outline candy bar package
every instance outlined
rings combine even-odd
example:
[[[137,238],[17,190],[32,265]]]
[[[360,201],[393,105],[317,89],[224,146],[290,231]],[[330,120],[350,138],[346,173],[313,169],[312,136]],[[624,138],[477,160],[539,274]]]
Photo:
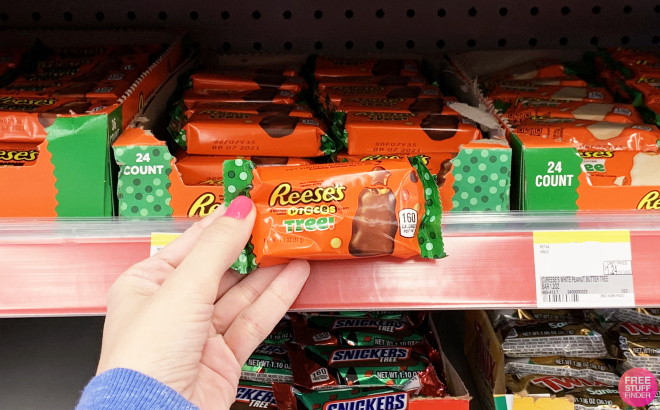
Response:
[[[516,135],[538,136],[562,142],[573,144],[580,150],[587,151],[631,151],[658,152],[658,141],[660,137],[660,132],[657,127],[650,125],[643,125],[556,118],[545,118],[541,119],[527,119],[512,128]]]
[[[360,347],[338,346],[304,346],[294,343],[287,343],[286,346],[291,360],[294,385],[313,390],[331,390],[348,386],[359,387],[390,387],[434,397],[441,397],[447,394],[445,385],[439,378],[429,357],[429,347],[422,344],[408,347]]]
[[[176,156],[177,160],[176,165],[185,185],[199,185],[222,186],[223,170],[223,163],[227,160],[233,160],[240,158],[251,161],[257,166],[261,167],[283,165],[304,165],[313,164],[310,160],[299,158],[275,157],[248,157],[226,156],[213,156],[191,155],[180,149]]]
[[[382,75],[378,76],[364,76],[342,77],[333,77],[323,78],[317,85],[318,91],[322,94],[329,87],[351,86],[355,85],[372,87],[383,86],[421,86],[428,85],[428,81],[425,77],[393,76]]]
[[[410,59],[395,59],[349,58],[322,56],[317,56],[313,61],[315,79],[319,80],[329,77],[373,76],[400,76],[417,77],[421,75],[421,69],[419,64],[416,60]]]
[[[209,110],[255,114],[268,116],[279,115],[285,115],[304,118],[313,118],[314,114],[308,106],[299,104],[280,104],[252,102],[239,103],[211,102],[202,101],[193,104],[191,108],[185,112],[193,113],[202,110]]]
[[[253,103],[294,104],[297,100],[297,95],[291,91],[285,90],[269,89],[247,90],[225,90],[204,89],[188,90],[184,93],[183,98],[186,109],[192,108],[194,104],[199,102],[222,103],[244,103],[248,102]]]
[[[416,114],[429,113],[447,115],[459,115],[459,113],[451,108],[452,104],[459,103],[455,97],[425,98],[375,98],[350,97],[343,98],[332,114],[332,121],[343,127],[345,119],[347,113],[356,112],[388,113],[407,114]]]
[[[517,100],[523,98],[533,98],[557,101],[578,101],[591,102],[614,103],[613,98],[606,88],[580,87],[558,86],[526,86],[504,85],[497,85],[487,96],[496,102],[496,106],[501,110],[505,110]]]
[[[607,385],[617,386],[619,382],[619,376],[617,376],[615,366],[600,359],[558,356],[545,356],[547,357],[523,358],[519,358],[507,359],[505,369],[506,374],[516,375],[519,379],[529,375],[544,375],[570,377],[574,377],[603,383]]]
[[[609,329],[608,333],[612,355],[625,361],[625,367],[629,368],[640,367],[647,369],[657,377],[660,376],[660,325],[628,322],[623,322],[617,324]]]
[[[306,83],[302,77],[273,74],[254,74],[250,73],[244,74],[226,74],[204,73],[196,73],[191,76],[192,85],[194,90],[208,89],[225,90],[255,90],[266,89],[287,90],[297,94],[303,91],[306,87]]]
[[[608,309],[601,313],[602,320],[606,322],[630,322],[640,324],[660,324],[660,309],[654,308],[634,308],[630,309]]]
[[[452,166],[451,161],[456,155],[455,153],[436,153],[438,154],[419,155],[430,173],[435,177],[438,188],[443,188],[446,178],[446,177]],[[350,155],[344,151],[340,151],[335,156],[335,162],[356,162],[393,159],[402,159],[406,157],[406,154],[394,155]]]
[[[350,387],[325,391],[302,391],[290,385],[276,383],[272,387],[279,410],[337,410],[360,409],[389,410],[404,410],[409,408],[410,393],[390,388],[362,388]]]
[[[535,59],[505,68],[492,73],[481,76],[480,81],[484,83],[493,82],[498,82],[514,80],[529,80],[553,78],[562,77],[575,74],[573,70],[565,66],[565,64],[555,59],[547,58]]]
[[[607,356],[607,349],[602,335],[589,324],[579,324],[563,322],[546,322],[524,321],[505,325],[500,331],[503,342],[502,349],[505,355],[509,357],[533,357],[558,355],[588,358],[602,358]]]
[[[234,403],[230,406],[230,410],[251,410],[255,408],[262,408],[270,410],[279,410],[273,393],[273,389],[270,384],[258,383],[245,380],[240,380],[238,386],[236,396]]]
[[[291,370],[291,366],[285,345],[265,342],[258,346],[242,367],[241,372],[241,379],[262,383],[291,383],[293,380]]]
[[[336,109],[344,99],[355,98],[390,99],[395,99],[399,98],[404,99],[435,98],[442,97],[442,94],[438,88],[430,85],[416,86],[371,86],[349,85],[347,86],[330,86],[325,88],[323,95],[320,96],[320,102],[322,106],[326,111],[331,112]]]
[[[347,114],[343,134],[342,141],[347,148],[348,154],[353,155],[399,154],[412,155],[439,153],[457,153],[461,145],[483,138],[481,132],[474,122],[464,117],[432,114],[404,114],[356,111]]]
[[[415,256],[434,259],[445,257],[440,225],[441,206],[436,183],[418,156],[406,159],[311,165],[258,168],[251,161],[237,160],[224,162],[224,176],[225,202],[230,203],[237,195],[248,195],[254,202],[258,213],[250,242],[233,268],[242,273],[247,273],[259,266],[280,264],[292,259],[348,259],[381,256],[392,256],[405,259]]]
[[[29,166],[34,164],[38,158],[39,152],[36,145],[28,143],[6,143],[0,142],[0,166]]]
[[[185,122],[178,136],[178,141],[185,142],[188,154],[211,155],[241,155],[280,156],[315,157],[330,154],[335,150],[334,141],[327,133],[324,125],[317,120],[283,115],[276,116],[209,110],[200,110],[194,112]]]
[[[370,346],[410,346],[423,343],[423,335],[415,329],[412,325],[401,319],[386,319],[362,317],[343,317],[318,315],[306,317],[302,315],[292,314],[291,319],[295,342],[304,345]]]
[[[514,108],[509,109],[504,115],[511,125],[516,125],[527,119],[548,118],[566,118],[582,120],[612,122],[634,124],[641,124],[644,122],[642,118],[635,108],[629,104],[615,104],[580,102],[557,102],[538,100],[520,100]]]

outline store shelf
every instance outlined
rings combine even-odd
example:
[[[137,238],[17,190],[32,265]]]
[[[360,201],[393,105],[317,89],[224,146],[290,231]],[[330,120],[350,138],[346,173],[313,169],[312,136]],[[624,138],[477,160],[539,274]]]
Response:
[[[447,258],[437,261],[384,258],[342,261],[321,261],[312,263],[312,275],[294,306],[296,310],[461,308],[536,307],[536,299],[532,232],[536,230],[627,229],[631,231],[631,243],[636,306],[660,306],[660,286],[657,257],[660,246],[660,215],[652,213],[615,213],[473,214],[446,214],[443,218]],[[159,220],[0,220],[0,316],[104,314],[105,309],[105,294],[115,278],[130,266],[149,255],[151,232],[181,232],[193,222],[189,219]]]

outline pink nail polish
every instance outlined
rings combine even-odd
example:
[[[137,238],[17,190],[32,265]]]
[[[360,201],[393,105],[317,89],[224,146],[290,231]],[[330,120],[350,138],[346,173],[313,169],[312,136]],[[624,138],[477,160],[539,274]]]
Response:
[[[225,212],[224,216],[231,217],[237,219],[244,219],[250,212],[254,203],[248,197],[244,196],[237,196],[231,203]]]

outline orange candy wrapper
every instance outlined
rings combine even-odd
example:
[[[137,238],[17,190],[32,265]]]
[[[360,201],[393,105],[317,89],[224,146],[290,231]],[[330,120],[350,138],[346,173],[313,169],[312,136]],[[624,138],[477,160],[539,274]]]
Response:
[[[324,56],[318,56],[315,61],[314,73],[317,80],[327,77],[373,76],[387,75],[388,76],[411,76],[409,77],[421,76],[421,70],[417,61],[410,59],[401,60],[399,59],[382,59],[336,58]]]
[[[570,119],[558,119],[547,118],[543,119],[529,119],[514,127],[514,133],[518,135],[538,136],[576,145],[579,150],[590,151],[634,151],[657,152],[660,132],[656,126],[627,124]]]
[[[466,118],[455,116],[431,114],[409,114],[366,112],[352,112],[347,114],[343,136],[343,141],[350,155],[370,155],[379,154],[386,155],[401,154],[412,155],[436,153],[451,153],[458,152],[460,145],[482,138],[481,132],[474,122]]]
[[[364,76],[342,77],[330,77],[324,78],[319,82],[317,86],[320,93],[324,92],[326,88],[330,87],[345,86],[403,86],[419,86],[428,85],[428,80],[422,77],[392,76],[383,75],[379,76]]]
[[[505,114],[510,124],[515,125],[519,124],[526,119],[538,117],[565,118],[595,121],[617,122],[621,123],[640,124],[644,123],[643,119],[634,107],[629,104],[614,104],[583,102],[559,102],[547,101],[521,100],[515,108],[509,109]]]
[[[348,97],[343,99],[337,108],[337,111],[346,113],[358,111],[380,112],[401,113],[433,113],[445,115],[460,115],[450,107],[459,101],[454,97],[426,98],[374,98]]]
[[[426,86],[337,86],[327,87],[320,99],[320,101],[324,109],[331,110],[335,108],[346,98],[362,98],[383,99],[408,98],[412,99],[425,98],[432,98],[443,97],[438,88],[434,86],[427,85]]]
[[[255,202],[257,215],[251,239],[236,263],[231,267],[244,274],[257,268],[284,263],[292,259],[328,260],[349,259],[380,256],[438,258],[445,257],[441,233],[441,205],[436,184],[419,157],[409,159],[278,167],[256,168],[252,162],[240,160],[226,161],[224,165],[225,200],[227,205],[239,195],[247,195]]]
[[[248,157],[226,156],[209,156],[189,155],[183,151],[179,151],[176,156],[176,168],[181,173],[182,180],[185,185],[195,185],[222,186],[223,170],[223,163],[227,160],[234,160],[239,158],[253,162],[256,166],[261,167],[287,165],[304,165],[313,164],[310,160],[299,158],[273,157]]]
[[[596,102],[613,103],[613,98],[609,92],[604,88],[584,87],[546,86],[520,86],[498,85],[488,95],[491,100],[498,100],[504,103],[514,103],[519,99],[533,98],[557,101],[577,101]]]
[[[583,160],[582,168],[587,175],[589,183],[594,186],[655,186],[660,185],[660,154],[648,152],[626,151],[584,151],[579,153]]]
[[[196,73],[191,76],[192,84],[194,90],[205,89],[244,90],[274,89],[291,91],[297,94],[307,87],[303,78],[299,77],[271,74],[227,74],[205,73]]]
[[[204,102],[241,103],[249,102],[254,103],[294,104],[297,99],[297,95],[291,91],[271,89],[262,89],[258,90],[189,90],[185,92],[183,97],[186,108],[191,109],[195,103]]]
[[[335,151],[334,141],[328,136],[324,126],[318,120],[280,115],[275,116],[207,110],[201,110],[193,113],[175,137],[180,143],[184,140],[189,154],[208,155],[235,155],[258,154],[262,156],[286,157],[291,155],[299,157],[315,157],[329,154]]]
[[[39,153],[37,145],[33,144],[17,143],[6,143],[0,142],[0,167],[7,166],[27,166],[34,165],[38,157]]]
[[[509,80],[528,80],[563,77],[568,74],[565,66],[559,61],[551,59],[538,59],[509,67],[488,75],[483,76],[482,82],[497,82]]]
[[[313,118],[314,114],[307,105],[295,104],[250,103],[252,102],[240,103],[210,102],[203,101],[195,103],[186,113],[193,113],[202,110],[210,110],[231,112],[266,115],[282,115],[305,118]]]
[[[456,155],[456,153],[437,153],[439,154],[419,155],[419,156],[430,173],[436,177],[438,188],[442,188],[444,184],[446,175],[451,169],[451,161]],[[345,152],[338,152],[335,158],[335,162],[356,162],[393,159],[402,159],[407,157],[404,155],[366,155],[368,156],[350,155]]]
[[[0,121],[3,125],[0,129],[0,142],[29,143],[36,145],[44,141],[47,135],[46,128],[53,124],[57,118],[58,114],[83,114],[87,112],[98,112],[109,106],[116,104],[116,100],[92,100],[57,97],[23,97],[0,94]]]

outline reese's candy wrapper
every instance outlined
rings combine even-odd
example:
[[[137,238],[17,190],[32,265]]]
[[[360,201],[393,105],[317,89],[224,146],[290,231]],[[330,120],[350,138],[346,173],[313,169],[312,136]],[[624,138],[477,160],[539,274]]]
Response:
[[[370,112],[352,112],[347,114],[344,131],[340,136],[350,155],[399,154],[415,155],[431,153],[457,153],[462,145],[482,138],[481,132],[474,122],[464,117],[432,114],[405,114]]]
[[[192,85],[194,90],[203,89],[242,90],[254,90],[265,89],[288,90],[297,94],[306,88],[306,83],[302,77],[287,76],[279,74],[229,74],[207,73],[196,73],[191,76]]]
[[[190,111],[205,110],[203,109],[213,110],[244,113],[266,115],[285,115],[304,118],[314,118],[314,113],[307,105],[295,104],[252,103],[251,102],[241,103],[209,102],[197,102],[191,107]]]
[[[428,347],[423,345],[404,347],[361,347],[339,346],[304,346],[294,343],[285,344],[292,364],[293,384],[311,390],[329,390],[348,386],[359,387],[389,387],[433,397],[444,396],[446,392],[446,386],[440,380],[427,354]]]
[[[589,183],[594,186],[653,186],[660,185],[660,154],[653,152],[623,151],[581,151],[582,162],[581,166],[588,178]],[[655,194],[651,193],[639,203],[639,209],[654,209],[644,207],[652,205]]]
[[[438,188],[442,188],[444,184],[446,176],[450,171],[452,166],[451,160],[456,156],[456,153],[436,153],[438,154],[419,155],[430,173],[435,177]],[[382,155],[378,154],[374,155],[350,155],[345,151],[339,151],[335,157],[335,161],[340,162],[356,162],[393,159],[401,159],[406,157],[406,154],[392,155]]]
[[[287,352],[283,345],[276,344],[262,343],[257,348],[242,367],[240,379],[263,383],[292,383],[293,379],[291,371],[291,366]]]
[[[529,118],[545,117],[556,118],[565,118],[594,121],[600,121],[635,124],[643,124],[644,122],[641,116],[633,106],[629,104],[614,104],[582,102],[523,101],[514,108],[507,111],[505,115],[511,125],[516,125]]]
[[[283,156],[316,157],[326,155],[335,151],[335,142],[328,136],[324,125],[316,119],[311,119],[281,115],[275,116],[208,110],[200,110],[194,112],[182,127],[178,140],[185,141],[187,152],[191,154],[208,155],[242,155],[249,154],[263,156]]]
[[[612,355],[620,359],[625,360],[628,367],[641,367],[647,369],[656,376],[660,376],[660,324],[649,324],[629,322],[624,322],[614,326],[608,330],[608,334],[609,338],[612,342]]]
[[[577,377],[544,375],[530,375],[519,378],[514,375],[506,375],[506,386],[509,391],[523,396],[527,395],[545,397],[551,396],[556,397],[572,397],[575,402],[575,410],[600,409],[604,408],[613,409],[634,409],[623,401],[616,386],[610,385],[600,382]]]
[[[317,80],[327,77],[375,76],[408,76],[415,77],[421,75],[421,70],[417,61],[410,59],[377,59],[345,58],[320,56],[315,59],[314,70],[314,75]]]
[[[411,393],[389,388],[346,388],[327,391],[301,391],[290,385],[277,383],[272,386],[278,408],[282,410],[353,410],[361,409],[366,410],[407,410]]]
[[[350,98],[392,99],[400,98],[405,99],[434,98],[442,97],[442,94],[438,88],[430,85],[416,86],[372,86],[351,85],[347,86],[330,86],[325,88],[324,93],[320,98],[320,102],[324,110],[331,112],[345,99]]]
[[[246,103],[247,102],[258,103],[293,104],[297,99],[297,95],[289,90],[261,89],[259,90],[187,90],[183,97],[186,108],[191,109],[196,102]]]
[[[341,163],[286,167],[255,168],[252,162],[240,160],[226,161],[224,165],[225,200],[229,204],[237,195],[248,195],[256,205],[257,216],[250,242],[233,268],[242,273],[250,272],[258,266],[266,266],[284,263],[291,259],[346,259],[381,256],[408,258],[419,255],[424,258],[441,258],[445,256],[440,226],[441,206],[437,185],[419,157],[401,160],[367,161],[359,163]]]
[[[277,404],[273,392],[272,385],[268,384],[252,382],[244,380],[240,380],[237,389],[235,401],[230,407],[230,410],[251,410],[255,408],[274,410],[278,410]]]
[[[56,97],[22,97],[0,94],[0,121],[3,125],[0,130],[0,142],[10,142],[38,144],[44,141],[47,135],[46,128],[52,125],[60,114],[82,114],[99,111],[116,103],[116,99],[110,100],[96,100]]]
[[[545,375],[569,377],[574,377],[603,383],[607,385],[617,386],[619,381],[619,376],[615,373],[616,367],[600,359],[558,356],[547,356],[545,357],[507,359],[505,367],[505,373],[515,375],[519,378],[530,375]]]
[[[587,324],[579,324],[563,322],[546,322],[520,321],[503,326],[500,331],[503,340],[502,347],[504,354],[509,357],[535,357],[556,355],[591,358],[601,358],[607,356],[607,350],[602,335]]]
[[[660,71],[652,73],[644,73],[637,77],[636,78],[625,81],[625,84],[631,92],[633,94],[641,95],[643,103],[647,105],[660,103]]]
[[[234,160],[238,158],[251,161],[258,167],[285,165],[302,165],[313,164],[310,160],[299,158],[275,157],[260,157],[216,156],[194,155],[187,154],[185,151],[179,151],[176,156],[177,160],[176,167],[181,174],[182,180],[185,185],[199,185],[222,186],[223,172],[223,163],[227,160]]]
[[[551,59],[537,59],[508,67],[482,77],[482,82],[497,82],[509,80],[529,80],[550,78],[563,77],[575,73],[559,61]]]
[[[323,93],[328,87],[347,86],[355,85],[364,86],[421,86],[429,84],[427,79],[421,76],[415,77],[379,75],[381,76],[363,76],[341,77],[330,77],[321,79],[317,85],[319,93]]]
[[[296,76],[300,76],[300,66],[293,64],[289,65],[283,64],[271,64],[269,65],[264,65],[254,66],[250,65],[246,66],[223,66],[219,68],[211,69],[203,71],[204,74],[214,74],[253,75],[273,75]]]
[[[27,166],[34,165],[38,159],[39,151],[36,144],[22,143],[8,143],[0,142],[0,167],[5,166]]]
[[[570,119],[542,118],[537,118],[528,119],[513,127],[515,134],[520,135],[538,136],[576,145],[579,150],[590,151],[635,151],[658,152],[658,140],[660,136],[660,132],[656,126]]]
[[[344,127],[346,114],[353,112],[380,112],[385,113],[414,114],[431,113],[445,115],[461,115],[450,106],[459,102],[455,97],[427,98],[371,98],[351,97],[342,99],[335,111],[331,113],[331,121],[338,127]]]
[[[499,85],[503,86],[522,87],[553,86],[583,87],[587,87],[589,84],[584,80],[576,76],[566,76],[562,77],[542,78],[537,79],[521,80],[489,81],[483,82],[478,85],[484,94],[490,94],[491,91]]]
[[[494,102],[497,109],[506,111],[510,105],[514,104],[517,100],[531,98],[564,101],[577,101],[594,102],[613,103],[613,97],[605,88],[585,87],[549,86],[529,86],[499,85],[492,90],[488,96]]]
[[[422,343],[424,339],[422,334],[415,330],[413,326],[400,319],[385,319],[360,317],[306,316],[293,314],[291,318],[291,324],[293,329],[295,342],[304,345],[328,345],[351,346],[410,346]]]

